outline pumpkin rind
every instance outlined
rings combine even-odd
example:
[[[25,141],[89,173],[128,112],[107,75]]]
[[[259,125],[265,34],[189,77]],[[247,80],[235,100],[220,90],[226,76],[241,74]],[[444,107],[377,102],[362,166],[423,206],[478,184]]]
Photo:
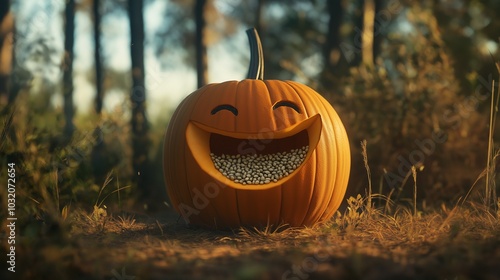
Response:
[[[234,81],[207,85],[188,96],[179,106],[172,117],[165,137],[164,148],[164,174],[169,196],[173,205],[178,212],[185,214],[187,208],[190,212],[185,217],[191,223],[216,228],[232,228],[242,226],[264,226],[268,224],[276,225],[284,223],[294,226],[309,226],[330,218],[340,205],[345,193],[350,169],[350,154],[348,138],[340,119],[335,111],[323,97],[308,87],[292,81],[262,80],[248,80],[238,82]],[[321,128],[319,139],[315,147],[310,147],[308,156],[301,166],[285,180],[281,180],[272,187],[252,185],[233,187],[235,183],[223,177],[212,167],[200,166],[187,143],[192,141],[187,130],[189,126],[197,123],[220,131],[226,131],[228,135],[238,134],[241,139],[246,134],[254,136],[260,134],[268,138],[288,128],[306,121],[315,116],[320,116]],[[214,114],[210,113],[215,107],[222,104],[232,105],[239,111],[237,116],[227,110],[222,110]],[[281,101],[289,101],[294,103],[302,113],[297,113],[291,108],[283,106],[273,110],[273,105]]]

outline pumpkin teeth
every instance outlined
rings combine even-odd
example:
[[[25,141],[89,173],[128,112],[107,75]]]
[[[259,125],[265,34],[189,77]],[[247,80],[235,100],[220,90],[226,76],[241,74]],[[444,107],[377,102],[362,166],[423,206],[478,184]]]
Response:
[[[276,182],[282,178],[287,176],[297,169],[306,158],[310,146],[307,145],[300,148],[292,149],[286,153],[286,151],[269,154],[253,154],[243,155],[239,154],[233,155],[225,154],[217,155],[214,153],[209,153],[216,169],[220,171],[225,177],[233,181],[244,185],[251,184],[266,184],[272,182]]]

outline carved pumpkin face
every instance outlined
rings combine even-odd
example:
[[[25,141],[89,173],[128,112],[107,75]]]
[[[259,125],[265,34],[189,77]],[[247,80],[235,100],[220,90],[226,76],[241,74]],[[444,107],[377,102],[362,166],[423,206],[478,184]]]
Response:
[[[216,228],[232,228],[240,226],[255,226],[276,225],[284,223],[294,226],[311,225],[330,218],[338,208],[344,196],[350,171],[350,150],[346,132],[336,112],[327,101],[312,89],[296,82],[271,80],[248,80],[234,81],[207,85],[192,93],[179,105],[170,122],[164,141],[164,173],[170,199],[176,210],[190,223]]]

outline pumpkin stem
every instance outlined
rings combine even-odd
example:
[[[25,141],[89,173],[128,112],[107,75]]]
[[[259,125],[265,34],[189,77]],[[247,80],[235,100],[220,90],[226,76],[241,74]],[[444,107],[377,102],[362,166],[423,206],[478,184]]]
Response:
[[[249,79],[255,79],[264,80],[264,58],[263,51],[260,39],[257,31],[255,28],[251,28],[246,31],[249,40],[250,48],[250,63],[248,72],[247,77]]]

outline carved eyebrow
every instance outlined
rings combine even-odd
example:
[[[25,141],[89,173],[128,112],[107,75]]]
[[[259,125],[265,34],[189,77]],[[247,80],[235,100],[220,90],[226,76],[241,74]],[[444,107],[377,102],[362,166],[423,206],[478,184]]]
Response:
[[[217,106],[213,109],[212,108],[211,114],[213,115],[222,110],[227,110],[231,112],[236,116],[238,115],[238,109],[233,106],[228,104],[225,104]]]
[[[273,106],[273,110],[274,110],[280,107],[284,106],[289,107],[295,110],[296,112],[301,113],[300,110],[300,109],[295,103],[288,101],[279,101]]]

